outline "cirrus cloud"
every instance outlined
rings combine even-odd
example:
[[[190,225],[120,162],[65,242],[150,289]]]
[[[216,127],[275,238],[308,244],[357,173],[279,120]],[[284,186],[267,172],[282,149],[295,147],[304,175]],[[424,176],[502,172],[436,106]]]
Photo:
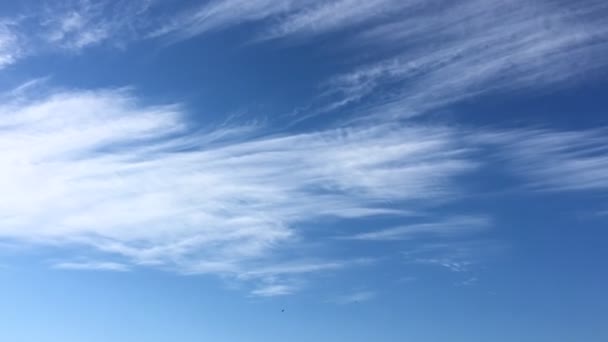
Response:
[[[255,281],[273,279],[273,286],[281,285],[275,279],[346,267],[357,262],[339,260],[315,262],[292,260],[283,254],[286,249],[301,242],[307,224],[328,218],[343,220],[382,215],[410,215],[412,211],[440,204],[459,192],[451,179],[477,168],[477,163],[468,158],[470,151],[459,142],[459,136],[449,128],[385,125],[329,129],[310,133],[267,135],[254,127],[221,127],[193,133],[182,119],[183,113],[179,105],[144,105],[127,88],[90,91],[47,91],[48,95],[34,98],[22,93],[0,105],[0,147],[3,157],[0,161],[0,183],[5,195],[0,197],[0,237],[24,243],[47,244],[58,247],[85,246],[93,253],[111,256],[126,266],[146,265],[188,273],[209,273]],[[83,264],[67,261],[62,266],[82,268]],[[84,251],[75,258],[88,257]]]

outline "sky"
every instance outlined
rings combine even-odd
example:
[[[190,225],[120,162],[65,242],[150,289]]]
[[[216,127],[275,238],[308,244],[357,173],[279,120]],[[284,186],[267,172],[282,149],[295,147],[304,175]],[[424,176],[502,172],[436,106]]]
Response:
[[[608,341],[608,36],[608,5],[605,1],[525,0],[226,0],[195,1],[123,0],[1,1],[0,6],[0,322],[1,340],[20,342],[303,341],[521,342]]]

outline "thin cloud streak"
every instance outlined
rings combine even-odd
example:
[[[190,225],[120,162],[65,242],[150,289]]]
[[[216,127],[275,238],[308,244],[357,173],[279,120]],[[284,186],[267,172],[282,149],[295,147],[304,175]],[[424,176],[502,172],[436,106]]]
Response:
[[[284,14],[295,8],[298,8],[314,1],[270,0],[256,0],[252,1],[244,0],[214,0],[194,8],[187,9],[171,18],[169,22],[154,30],[148,36],[152,38],[161,37],[168,37],[172,40],[177,41],[187,39],[202,34],[232,27],[237,25],[264,20],[274,16]]]
[[[111,262],[62,262],[53,265],[52,267],[56,269],[70,270],[91,271],[108,271],[125,272],[130,270],[128,266],[124,264]]]
[[[346,295],[340,296],[333,301],[338,304],[345,305],[350,304],[359,303],[372,300],[377,297],[377,293],[373,291],[360,291],[356,292]]]
[[[294,293],[295,289],[288,285],[268,285],[256,289],[251,292],[252,295],[262,297],[272,297],[289,295]]]
[[[418,238],[422,236],[445,237],[456,236],[460,236],[473,233],[477,233],[488,228],[491,222],[485,217],[470,217],[453,217],[440,222],[420,223],[376,230],[369,232],[362,233],[349,237],[347,239],[374,241],[407,240]]]
[[[409,248],[402,252],[405,263],[412,264],[439,267],[445,270],[456,273],[469,274],[475,273],[481,264],[486,262],[505,250],[506,246],[501,242],[489,240],[479,240],[478,237],[470,236],[466,239],[448,240],[435,239],[434,242],[416,243],[412,243]]]

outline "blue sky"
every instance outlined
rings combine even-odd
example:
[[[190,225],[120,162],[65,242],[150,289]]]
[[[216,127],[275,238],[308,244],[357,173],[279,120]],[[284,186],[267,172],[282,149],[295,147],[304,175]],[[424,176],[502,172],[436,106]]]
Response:
[[[7,341],[346,341],[608,341],[607,314],[608,124],[607,107],[608,5],[602,1],[396,0],[214,0],[210,1],[106,0],[5,2],[0,5],[0,282],[0,335]]]

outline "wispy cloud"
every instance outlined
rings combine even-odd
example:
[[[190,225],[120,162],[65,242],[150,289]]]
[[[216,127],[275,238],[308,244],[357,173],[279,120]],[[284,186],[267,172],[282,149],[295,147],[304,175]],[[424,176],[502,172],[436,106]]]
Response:
[[[213,274],[254,284],[253,295],[266,296],[296,291],[302,286],[297,279],[367,264],[369,259],[330,260],[310,254],[304,260],[290,252],[305,240],[306,226],[327,218],[338,220],[363,218],[381,215],[409,215],[440,205],[460,195],[456,177],[478,170],[479,162],[473,159],[478,148],[492,145],[517,172],[544,187],[561,190],[607,189],[606,134],[600,130],[569,132],[530,130],[468,134],[466,130],[444,127],[385,125],[324,130],[319,132],[265,136],[262,130],[246,126],[225,127],[192,133],[182,119],[183,112],[179,105],[142,105],[126,88],[91,91],[39,91],[45,96],[28,97],[32,87],[46,86],[34,81],[3,95],[0,146],[0,185],[9,196],[0,196],[0,237],[27,244],[48,244],[64,249],[77,245],[91,247],[91,256],[80,248],[75,260],[106,254],[111,261],[57,263],[56,268],[107,268],[114,263],[130,268],[140,265],[165,269],[188,274]],[[348,237],[361,242],[435,240],[433,245],[417,246],[405,254],[411,263],[438,265],[456,272],[468,272],[478,261],[476,248],[461,242],[489,228],[487,217],[470,215],[430,221],[421,216],[407,219],[416,223],[377,228]],[[345,243],[343,239],[328,239],[327,244]]]
[[[53,265],[53,268],[59,269],[70,270],[96,271],[111,271],[124,272],[129,271],[129,267],[126,265],[121,263],[107,262],[62,262]]]
[[[352,260],[335,260],[329,261],[315,260],[302,260],[295,262],[290,262],[286,263],[279,260],[272,261],[268,260],[264,263],[255,265],[251,264],[239,273],[234,275],[235,280],[246,281],[255,284],[253,290],[249,292],[253,296],[271,297],[291,294],[301,290],[304,286],[306,279],[312,278],[316,275],[330,273],[349,268],[374,265],[375,260],[367,258],[360,258]]]
[[[125,265],[147,265],[189,273],[217,274],[255,282],[277,280],[271,285],[284,285],[281,279],[353,265],[356,261],[304,261],[286,257],[284,251],[299,244],[302,226],[326,218],[349,219],[382,215],[399,215],[445,202],[460,192],[453,184],[452,178],[476,169],[477,163],[469,159],[469,150],[461,145],[460,138],[451,128],[414,127],[382,125],[367,128],[331,129],[313,133],[265,136],[259,131],[252,133],[250,127],[225,127],[193,134],[181,119],[183,113],[177,105],[143,106],[125,88],[93,91],[47,92],[51,95],[29,99],[23,94],[1,106],[0,139],[0,185],[9,196],[0,196],[0,236],[28,243],[43,243],[67,247],[80,244],[119,258]],[[396,203],[406,211],[395,210]]]
[[[98,45],[109,40],[112,45],[119,45],[139,34],[138,29],[148,25],[149,18],[141,18],[151,6],[151,1],[138,0],[134,1],[97,1],[81,0],[79,1],[69,1],[47,7],[46,11],[38,14],[42,19],[42,38],[53,47],[57,47],[77,51],[87,47]]]
[[[373,299],[377,296],[377,293],[372,291],[360,291],[337,297],[333,302],[344,305],[348,304],[361,303],[359,302],[369,301]]]
[[[58,2],[46,2],[30,12],[17,13],[8,18],[0,18],[0,68],[13,64],[23,58],[58,51],[80,52],[88,48],[105,44],[114,47],[121,47],[127,42],[138,39],[152,22],[153,18],[147,14],[152,2],[148,0],[124,1],[111,1],[69,0]]]
[[[422,264],[437,265],[445,268],[453,272],[463,272],[468,270],[471,264],[469,261],[457,261],[450,258],[430,258],[426,259],[417,259],[416,262]]]
[[[473,276],[459,283],[459,285],[464,286],[471,286],[476,284],[480,281],[479,280],[477,277]]]
[[[561,86],[586,78],[592,78],[596,70],[603,70],[608,66],[603,56],[608,52],[607,5],[599,1],[571,4],[563,2],[543,2],[475,0],[460,2],[441,2],[441,6],[427,6],[407,13],[399,20],[382,24],[363,32],[352,41],[355,46],[371,46],[393,57],[363,66],[352,72],[333,78],[327,85],[328,110],[355,104],[366,98],[364,112],[389,117],[405,117],[420,114],[442,106],[486,93]]]
[[[421,1],[374,0],[363,2],[355,0],[333,0],[329,1],[313,0],[255,0],[251,1],[235,0],[216,0],[204,4],[196,8],[190,8],[175,16],[167,23],[152,33],[152,37],[169,36],[176,40],[180,40],[215,31],[229,28],[244,24],[256,23],[260,26],[257,34],[253,33],[254,39],[263,40],[285,38],[304,38],[339,31],[381,19],[396,18],[395,14]]]
[[[600,190],[604,191],[608,189],[608,133],[604,128],[578,131],[532,130],[525,130],[494,133],[476,137],[499,146],[500,158],[506,160],[516,173],[529,180],[534,187],[545,190]]]
[[[310,263],[312,262],[281,265],[275,265],[263,267],[252,270],[245,271],[238,277],[245,279],[254,278],[268,278],[275,277],[279,275],[300,274],[334,270],[346,267],[350,263],[332,261],[334,262]]]
[[[608,52],[607,5],[598,0],[584,2],[544,1],[531,3],[527,1],[471,0],[456,2],[442,0],[433,2],[380,0],[362,2],[353,0],[321,1],[217,0],[184,11],[169,23],[154,31],[153,36],[179,40],[248,23],[259,24],[252,30],[254,39],[263,40],[282,38],[296,39],[313,37],[332,32],[344,32],[342,40],[331,40],[338,46],[348,45],[355,51],[366,50],[360,59],[370,61],[347,73],[332,78],[327,84],[321,107],[314,110],[318,114],[347,106],[365,104],[356,112],[392,117],[405,117],[419,114],[456,102],[487,93],[552,88],[569,85],[584,79],[596,77],[598,70],[605,70],[607,65],[604,56]]]
[[[17,21],[10,21],[4,20],[0,22],[0,70],[16,62],[20,58],[23,53],[23,48],[22,43],[17,33]]]
[[[355,26],[378,19],[385,19],[395,18],[397,13],[419,1],[372,0],[363,2],[356,0],[339,0],[337,1],[319,1],[311,2],[310,6],[300,8],[280,19],[277,24],[273,24],[262,36],[263,39],[281,38],[306,37],[343,30],[347,28]]]
[[[251,294],[255,296],[265,297],[269,297],[282,296],[292,294],[295,290],[294,288],[288,285],[267,285],[254,289]]]
[[[466,274],[472,277],[471,273],[474,273],[480,264],[490,259],[505,248],[504,244],[494,241],[480,240],[470,237],[466,240],[459,240],[449,241],[435,240],[435,242],[425,242],[411,245],[409,249],[403,251],[403,257],[407,263],[440,267],[451,272]]]
[[[282,0],[256,0],[252,1],[244,0],[214,0],[196,7],[185,10],[181,13],[176,15],[165,24],[151,33],[150,36],[155,37],[170,36],[175,40],[180,40],[190,38],[197,35],[238,25],[267,19],[274,16],[286,13],[294,8],[298,8],[313,1],[307,0],[302,1]]]
[[[48,48],[77,52],[104,44],[116,44],[143,36],[179,40],[244,24],[260,24],[251,39],[311,38],[323,34],[343,32],[354,51],[368,50],[362,58],[371,61],[348,73],[332,77],[326,84],[320,107],[310,111],[314,114],[344,108],[382,118],[366,126],[354,124],[341,128],[326,127],[304,133],[266,134],[263,128],[236,124],[191,132],[180,105],[144,105],[127,89],[57,91],[36,80],[0,95],[0,187],[6,195],[0,197],[0,236],[18,244],[45,244],[67,249],[78,246],[71,261],[53,264],[56,269],[126,271],[136,267],[156,267],[186,274],[211,274],[250,284],[252,296],[276,296],[294,293],[302,287],[302,278],[371,263],[361,255],[345,260],[328,258],[309,250],[305,258],[293,251],[307,242],[306,228],[326,219],[338,221],[384,216],[406,217],[446,203],[463,193],[456,178],[479,169],[477,148],[492,146],[514,171],[544,190],[606,190],[608,186],[608,136],[604,130],[569,132],[526,130],[481,133],[453,127],[395,123],[389,119],[421,114],[445,105],[487,93],[568,85],[606,68],[608,26],[605,19],[608,6],[598,0],[584,3],[472,0],[463,2],[374,0],[365,2],[350,0],[325,1],[213,0],[177,15],[158,28],[148,15],[149,1],[69,1],[23,20],[29,24],[36,22],[30,36],[19,34],[20,22],[0,22],[0,69],[29,53]],[[419,244],[422,238],[435,243],[414,247],[403,254],[407,262],[437,266],[467,275],[478,262],[481,247],[461,241],[488,228],[488,217],[459,215],[433,221],[418,217],[409,224],[382,226],[344,238],[316,242],[326,249],[337,243],[378,243],[398,240],[400,244]],[[372,299],[376,293],[362,290],[339,298],[343,304]]]
[[[381,241],[386,240],[405,240],[425,236],[443,237],[450,236],[460,236],[464,234],[469,234],[483,230],[489,227],[489,220],[484,217],[453,217],[443,221],[427,223],[420,223],[376,230],[370,232],[362,233],[350,237],[348,239]]]

